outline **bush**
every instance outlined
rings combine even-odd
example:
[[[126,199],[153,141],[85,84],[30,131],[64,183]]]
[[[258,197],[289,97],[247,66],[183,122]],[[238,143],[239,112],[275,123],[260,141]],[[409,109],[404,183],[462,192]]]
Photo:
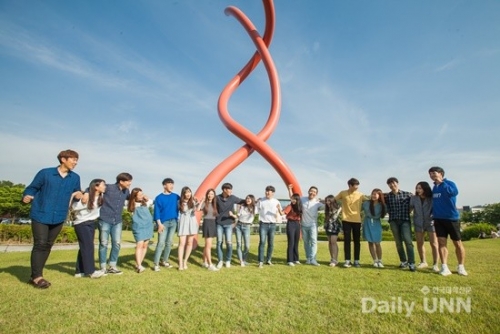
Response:
[[[7,243],[32,243],[32,233],[31,226],[17,225],[0,225],[0,242]],[[55,242],[58,243],[73,243],[77,242],[77,238],[73,227],[63,226],[61,233],[58,236]]]
[[[495,230],[494,226],[490,224],[486,223],[476,223],[465,228],[461,233],[461,237],[463,241],[471,240],[473,238],[478,238],[479,234],[482,232],[486,233],[487,237],[490,237],[492,229],[493,230]]]

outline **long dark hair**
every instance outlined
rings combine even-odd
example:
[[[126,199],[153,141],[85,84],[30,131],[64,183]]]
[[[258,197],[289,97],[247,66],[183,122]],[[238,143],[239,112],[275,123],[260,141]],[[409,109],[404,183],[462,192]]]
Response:
[[[291,203],[290,204],[293,212],[299,215],[302,215],[302,204],[300,195],[298,193],[294,193],[291,197],[292,200],[293,198],[296,202],[295,204]],[[313,188],[312,186],[311,188]],[[316,189],[317,191],[317,188]]]
[[[190,188],[186,186],[182,188],[180,198],[178,205],[179,210],[182,212],[184,212],[182,203],[186,200],[188,209],[192,209],[195,206],[193,194]],[[187,191],[191,192],[191,196],[187,201],[185,197]]]
[[[216,193],[214,189],[212,188],[211,188],[206,191],[205,196],[204,205],[203,210],[202,210],[205,215],[208,213],[208,207],[210,206],[212,207],[212,211],[215,216],[218,214],[216,201],[217,203]],[[214,197],[211,204],[208,200],[208,196],[210,192],[213,192],[214,196]]]
[[[431,188],[428,182],[422,181],[420,182],[419,183],[418,181],[417,186],[421,185],[419,186],[422,188],[424,197],[427,198],[431,198],[433,197],[433,193]]]
[[[255,211],[255,199],[254,195],[250,194],[246,196],[245,200],[241,205],[245,207],[246,207],[247,211],[251,213],[254,213]],[[250,198],[251,200],[251,204],[247,204],[246,202],[246,198]]]
[[[136,205],[137,201],[137,195],[143,190],[140,188],[133,188],[130,194],[127,209],[130,212],[134,212],[135,210]],[[147,202],[144,197],[140,202],[142,207],[147,205]]]
[[[339,206],[335,199],[334,195],[329,195],[327,196],[326,196],[324,201],[325,203],[325,219],[328,219],[337,209],[338,211]]]
[[[386,213],[386,206],[385,202],[384,195],[381,189],[376,188],[372,190],[372,195],[375,191],[379,196],[379,201],[381,205],[382,209],[380,218],[385,217]],[[375,204],[373,200],[370,197],[370,213],[373,215],[375,215],[375,207],[374,209]]]
[[[106,182],[102,179],[94,179],[90,182],[89,187],[89,199],[87,204],[87,208],[91,211],[94,207],[94,205],[96,194],[96,189],[94,189],[102,183]],[[103,202],[103,193],[100,193],[98,196],[97,206],[99,207],[102,206]]]

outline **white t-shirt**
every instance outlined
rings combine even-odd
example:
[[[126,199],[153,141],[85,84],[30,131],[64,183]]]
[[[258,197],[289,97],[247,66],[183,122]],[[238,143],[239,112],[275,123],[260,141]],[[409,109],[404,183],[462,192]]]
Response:
[[[100,213],[100,208],[97,204],[98,199],[97,196],[94,202],[94,207],[91,211],[87,208],[87,204],[82,204],[81,200],[72,204],[72,209],[77,212],[76,213],[76,217],[74,221],[73,220],[73,225],[76,225],[86,221],[95,220],[99,217]]]
[[[259,220],[262,222],[267,223],[276,223],[277,221],[277,217],[278,211],[277,207],[278,205],[281,209],[281,205],[280,203],[277,199],[273,198],[267,199],[269,198],[262,198],[258,203]]]
[[[238,221],[242,223],[243,224],[252,224],[254,220],[255,215],[257,212],[257,206],[255,206],[254,211],[255,212],[250,212],[248,208],[248,207],[241,205],[239,206],[238,217]]]

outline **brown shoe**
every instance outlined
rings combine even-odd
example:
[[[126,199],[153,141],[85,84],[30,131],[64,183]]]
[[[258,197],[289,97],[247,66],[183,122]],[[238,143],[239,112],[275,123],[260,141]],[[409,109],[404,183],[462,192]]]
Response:
[[[42,278],[36,282],[32,279],[29,280],[28,283],[29,284],[36,288],[41,289],[46,289],[51,286],[51,283],[46,280]]]

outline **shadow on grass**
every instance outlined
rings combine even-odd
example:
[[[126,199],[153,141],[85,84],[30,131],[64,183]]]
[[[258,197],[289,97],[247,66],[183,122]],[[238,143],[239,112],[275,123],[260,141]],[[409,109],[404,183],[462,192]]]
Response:
[[[30,274],[31,270],[29,266],[9,266],[11,267],[2,268],[0,269],[0,273],[7,273],[17,278],[20,282],[27,283],[30,278]]]

